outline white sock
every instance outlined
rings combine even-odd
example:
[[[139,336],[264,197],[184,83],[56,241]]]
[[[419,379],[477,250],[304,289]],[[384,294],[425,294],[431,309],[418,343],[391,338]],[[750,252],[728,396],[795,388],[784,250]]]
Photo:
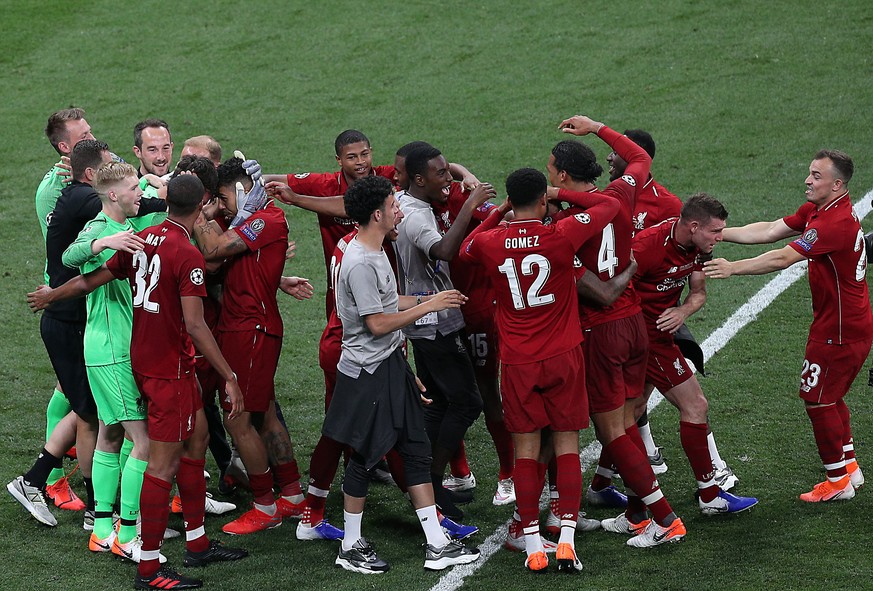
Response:
[[[431,505],[415,510],[427,540],[427,543],[437,549],[444,547],[449,541],[439,523],[435,505]]]
[[[342,547],[344,551],[350,550],[355,543],[362,537],[361,533],[362,513],[351,513],[344,511],[344,536],[342,542]]]
[[[572,526],[564,526],[563,523],[560,531],[559,544],[565,543],[569,544],[575,549],[574,541],[575,527],[575,522]]]
[[[638,429],[645,446],[647,455],[652,456],[656,455],[658,450],[651,433],[650,423],[647,421],[643,426],[639,426]]]
[[[524,538],[526,554],[529,556],[537,552],[544,552],[544,549],[538,526],[534,528],[525,528]],[[531,529],[533,533],[527,533],[527,529]]]
[[[709,452],[711,456],[713,465],[717,470],[721,470],[727,467],[726,463],[721,458],[717,448],[713,433],[710,430],[707,435],[707,441]]]

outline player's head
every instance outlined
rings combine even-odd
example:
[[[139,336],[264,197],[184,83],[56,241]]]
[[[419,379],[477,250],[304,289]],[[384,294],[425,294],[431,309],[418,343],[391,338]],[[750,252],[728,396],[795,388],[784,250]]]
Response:
[[[632,129],[630,130],[625,130],[624,135],[646,151],[650,158],[654,159],[656,150],[656,145],[651,135],[647,132],[641,129]],[[627,165],[626,161],[613,151],[606,157],[609,164],[609,170],[610,182],[619,178],[625,173]]]
[[[413,141],[403,146],[397,150],[395,157],[394,168],[395,168],[394,181],[395,186],[403,190],[408,189],[410,182],[406,167],[406,156],[414,149],[422,147],[432,147],[427,142],[421,141]]]
[[[140,170],[143,174],[147,173],[162,176],[167,174],[172,159],[173,145],[168,125],[164,120],[150,118],[136,124],[134,128],[134,143],[133,152],[141,163]]]
[[[452,181],[452,177],[447,160],[437,148],[429,145],[414,148],[406,155],[405,162],[406,172],[409,179],[409,189],[415,192],[416,196],[423,197],[432,202],[445,203],[448,199]]]
[[[346,130],[339,134],[335,141],[336,158],[344,174],[350,182],[371,174],[372,170],[372,152],[369,140],[363,133],[357,130]]]
[[[221,145],[213,137],[206,135],[201,135],[187,139],[184,144],[181,152],[180,157],[191,156],[201,156],[210,160],[216,168],[222,163],[222,152]]]
[[[226,160],[221,164],[217,170],[217,198],[219,210],[226,219],[231,220],[238,213],[238,209],[236,201],[236,183],[241,183],[246,191],[250,191],[253,186],[252,180],[246,173],[242,165],[243,161],[239,158],[234,157]]]
[[[574,140],[565,140],[560,142],[553,148],[547,166],[550,184],[559,187],[576,182],[585,182],[593,184],[603,171],[602,167],[596,162],[596,157],[592,149],[585,144]]]
[[[139,180],[135,168],[128,163],[116,162],[109,162],[101,166],[95,174],[92,185],[97,192],[104,206],[117,207],[125,217],[134,217],[138,212],[143,192],[139,185]]]
[[[806,180],[806,196],[807,200],[819,206],[825,205],[835,198],[840,196],[847,191],[847,186],[851,179],[854,171],[854,165],[851,157],[842,151],[822,149],[816,154],[809,168],[809,174]]]
[[[108,145],[104,142],[92,139],[79,141],[74,147],[70,155],[71,172],[74,180],[91,184],[97,171],[104,163],[113,161],[111,155]]]
[[[205,190],[202,183],[196,175],[190,174],[184,174],[172,178],[167,184],[167,194],[166,198],[169,216],[173,217],[182,218],[190,216],[196,212],[199,213],[202,206],[202,198]]]
[[[513,172],[507,177],[505,185],[508,199],[514,211],[520,211],[530,212],[537,218],[542,218],[546,211],[546,192],[548,185],[547,179],[541,171],[531,168],[522,168]]]
[[[386,235],[392,231],[403,217],[401,213],[390,181],[381,176],[368,176],[355,182],[349,187],[344,195],[344,204],[347,215],[363,228],[367,228],[376,223]]]
[[[694,246],[704,253],[711,253],[715,245],[723,239],[722,233],[726,225],[726,220],[728,216],[728,212],[720,201],[705,193],[698,193],[691,196],[683,205],[678,223],[689,233],[689,240],[683,245],[689,247]]]
[[[51,144],[58,153],[63,156],[69,156],[74,146],[81,140],[94,140],[90,126],[84,118],[85,112],[80,108],[72,107],[53,113],[49,118],[45,129],[45,133]]]
[[[211,160],[207,157],[187,155],[182,157],[177,164],[173,174],[174,177],[186,171],[190,171],[200,179],[205,188],[204,204],[217,195],[218,185],[218,176],[216,168]]]

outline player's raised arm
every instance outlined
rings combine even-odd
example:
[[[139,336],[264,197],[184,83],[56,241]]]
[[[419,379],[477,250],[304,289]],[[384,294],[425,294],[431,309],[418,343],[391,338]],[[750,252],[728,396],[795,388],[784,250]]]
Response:
[[[457,254],[465,236],[466,229],[472,217],[473,211],[489,200],[497,197],[496,190],[488,183],[480,183],[471,193],[462,207],[455,221],[443,237],[430,248],[429,255],[432,260],[452,261]]]
[[[791,228],[785,223],[784,219],[781,218],[776,220],[768,222],[757,222],[738,227],[729,227],[724,229],[723,234],[723,240],[727,242],[746,244],[755,244],[772,243],[776,241],[800,234],[800,232]]]
[[[277,199],[283,203],[311,211],[319,214],[343,218],[347,217],[343,201],[343,196],[319,197],[298,194],[284,182],[271,180],[265,185],[268,195]],[[268,175],[263,178],[271,178],[276,175]]]

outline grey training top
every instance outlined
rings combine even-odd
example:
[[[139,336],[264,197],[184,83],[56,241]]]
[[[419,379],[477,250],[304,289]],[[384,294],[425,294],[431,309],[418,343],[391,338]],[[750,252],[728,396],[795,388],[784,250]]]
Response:
[[[400,281],[400,293],[404,295],[421,295],[432,294],[453,288],[449,271],[449,265],[446,261],[432,260],[429,255],[431,247],[442,239],[435,215],[429,203],[403,192],[397,194],[404,217],[398,227],[398,238],[395,244]],[[464,327],[463,317],[460,309],[448,309],[440,312],[429,314],[418,321],[403,328],[404,334],[411,339],[434,339],[438,331],[442,335],[448,335]]]
[[[397,313],[399,300],[394,272],[384,251],[370,251],[355,238],[349,242],[343,257],[336,288],[336,309],[343,326],[342,350],[337,370],[357,380],[362,368],[372,374],[381,362],[387,358],[401,344],[402,336],[399,330],[377,337],[370,332],[364,321],[364,316],[376,313]]]

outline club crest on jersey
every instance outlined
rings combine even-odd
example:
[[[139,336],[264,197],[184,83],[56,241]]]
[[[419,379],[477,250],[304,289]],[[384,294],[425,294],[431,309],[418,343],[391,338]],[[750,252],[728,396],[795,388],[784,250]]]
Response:
[[[631,186],[634,187],[636,186],[636,182],[633,176],[626,174],[622,175],[621,179]]]
[[[199,268],[194,268],[190,273],[190,278],[191,282],[195,285],[202,285],[204,281],[204,275],[203,270]]]
[[[583,212],[584,213],[579,213],[574,215],[575,219],[579,222],[583,224],[587,224],[590,223],[591,217],[590,219],[590,214]]]
[[[645,228],[645,219],[648,213],[647,211],[645,212],[641,212],[636,216],[635,216],[633,221],[635,230],[641,230]]]
[[[813,245],[817,240],[817,231],[814,227],[805,232],[803,236],[795,241],[795,243],[806,251],[810,251]]]
[[[304,179],[308,177],[311,173],[307,172],[306,173],[302,173],[294,174],[294,177],[298,179]]]

